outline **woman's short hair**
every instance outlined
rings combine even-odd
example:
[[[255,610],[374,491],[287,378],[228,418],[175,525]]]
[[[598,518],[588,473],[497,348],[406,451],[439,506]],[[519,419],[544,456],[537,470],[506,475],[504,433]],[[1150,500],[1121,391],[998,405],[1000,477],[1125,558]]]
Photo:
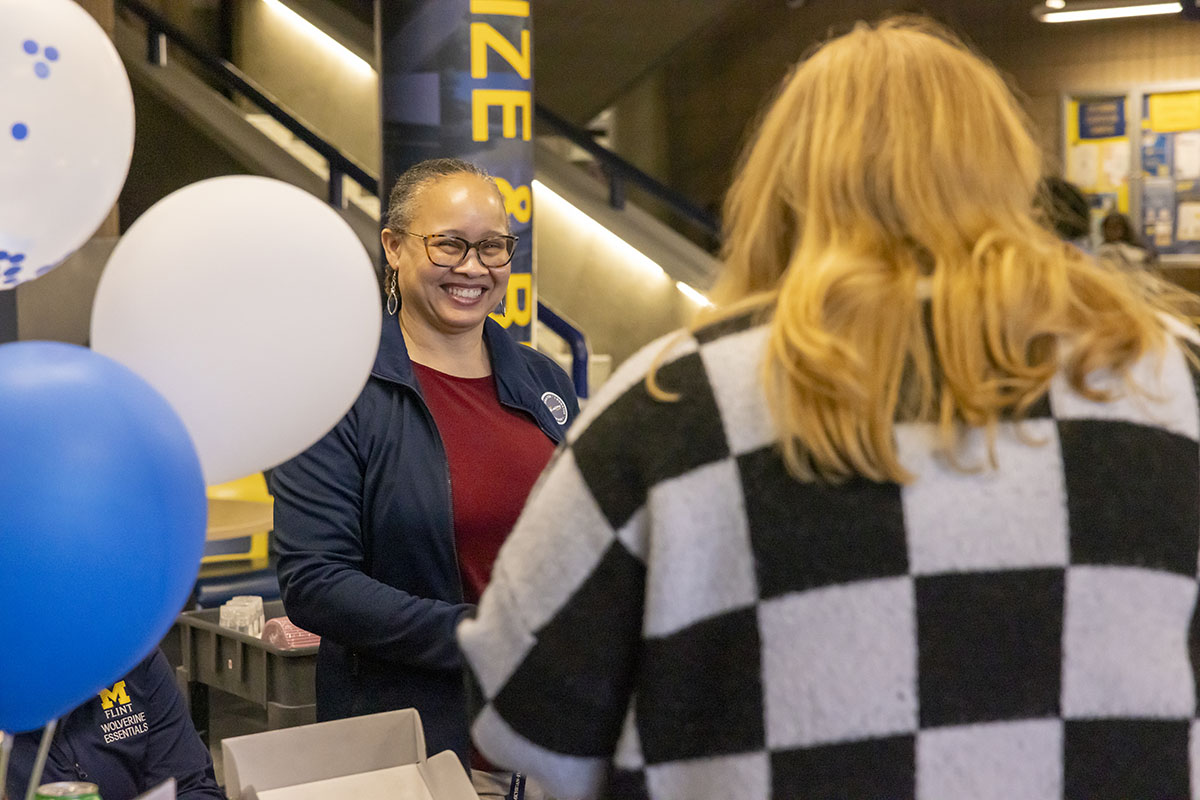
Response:
[[[456,158],[436,158],[419,162],[410,167],[399,176],[390,190],[384,227],[397,231],[407,230],[415,214],[417,201],[421,190],[429,184],[443,178],[461,174],[473,175],[486,181],[499,191],[493,176],[482,168],[470,162]]]

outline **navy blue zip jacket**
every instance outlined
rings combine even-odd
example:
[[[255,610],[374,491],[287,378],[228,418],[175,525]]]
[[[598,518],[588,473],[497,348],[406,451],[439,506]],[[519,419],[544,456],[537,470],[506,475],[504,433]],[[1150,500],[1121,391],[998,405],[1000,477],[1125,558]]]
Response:
[[[448,463],[436,425],[422,395],[395,315],[385,315],[380,347],[370,379],[350,411],[324,439],[272,472],[279,581],[286,612],[297,625],[322,636],[316,674],[317,717],[321,721],[414,706],[421,713],[429,753],[452,749],[466,762],[469,750],[468,718],[462,660],[455,638],[455,625],[472,607],[465,604],[455,547]],[[569,378],[551,359],[529,347],[515,343],[495,321],[486,320],[484,333],[501,404],[528,413],[551,440],[559,443],[579,408]],[[505,464],[494,464],[495,475],[503,475]]]
[[[97,784],[104,800],[129,800],[174,776],[179,800],[224,800],[225,794],[218,788],[209,752],[196,733],[166,658],[157,649],[119,682],[72,711],[59,722],[40,784],[62,781],[84,781]],[[16,735],[7,782],[9,800],[23,799],[41,736],[41,730]]]

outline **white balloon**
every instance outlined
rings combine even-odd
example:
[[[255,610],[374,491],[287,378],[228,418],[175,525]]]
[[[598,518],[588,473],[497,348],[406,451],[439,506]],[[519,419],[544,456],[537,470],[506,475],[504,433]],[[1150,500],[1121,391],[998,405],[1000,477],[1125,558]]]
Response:
[[[111,40],[90,15],[72,0],[0,0],[0,188],[0,289],[7,289],[45,273],[84,243],[107,216],[124,184],[132,153],[134,134],[133,100],[127,76]]]
[[[143,214],[120,240],[101,276],[94,303],[91,327],[92,348],[131,367],[169,400],[192,434],[208,485],[217,484],[274,466],[308,447],[332,428],[351,406],[367,380],[377,350],[382,318],[379,294],[371,259],[350,226],[328,205],[298,188],[266,177],[232,176],[201,181],[172,193]]]

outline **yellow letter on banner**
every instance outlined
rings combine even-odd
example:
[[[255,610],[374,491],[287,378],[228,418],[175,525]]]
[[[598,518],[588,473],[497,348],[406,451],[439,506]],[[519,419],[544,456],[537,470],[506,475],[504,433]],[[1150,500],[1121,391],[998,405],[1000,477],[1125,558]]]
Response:
[[[490,314],[491,317],[506,329],[512,325],[525,326],[530,324],[532,320],[532,297],[533,277],[531,273],[516,273],[511,275],[507,289],[504,315]]]
[[[532,201],[530,187],[526,185],[522,185],[515,188],[503,178],[495,177],[494,179],[504,198],[506,212],[520,223],[528,223],[532,214]]]
[[[474,14],[488,14],[525,17],[530,17],[529,0],[471,0],[470,7],[470,12]]]
[[[531,76],[530,33],[528,29],[521,31],[521,48],[519,52],[516,47],[491,25],[486,23],[472,23],[470,27],[471,73],[473,78],[486,78],[488,74],[487,49],[489,45],[513,67],[521,78],[528,80]]]
[[[480,142],[489,140],[489,127],[488,120],[490,107],[497,106],[502,107],[502,137],[510,139],[516,138],[516,113],[518,109],[523,110],[523,140],[528,141],[532,139],[532,105],[531,92],[523,90],[477,89],[472,91],[472,105],[473,119],[472,132],[474,141]]]

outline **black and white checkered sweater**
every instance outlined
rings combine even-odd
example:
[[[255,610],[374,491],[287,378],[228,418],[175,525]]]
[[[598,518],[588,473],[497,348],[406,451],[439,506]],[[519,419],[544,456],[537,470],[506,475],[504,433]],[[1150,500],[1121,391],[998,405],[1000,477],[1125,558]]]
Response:
[[[659,378],[684,398],[675,404],[653,401],[641,381],[663,344],[652,345],[625,364],[580,418],[502,551],[476,619],[463,622],[458,633],[482,697],[472,734],[489,759],[537,775],[556,796],[824,800],[1177,800],[1200,797],[1200,741],[1193,648],[1200,535],[1200,423],[1192,371],[1175,341],[1163,359],[1147,358],[1133,373],[1147,392],[1096,405],[1058,381],[1030,420],[1002,425],[997,441],[998,471],[956,472],[933,455],[935,431],[926,424],[900,424],[896,433],[902,461],[920,477],[908,487],[857,480],[836,488],[798,483],[785,472],[758,375],[767,329],[727,323],[678,342]],[[983,461],[981,436],[967,445]]]

